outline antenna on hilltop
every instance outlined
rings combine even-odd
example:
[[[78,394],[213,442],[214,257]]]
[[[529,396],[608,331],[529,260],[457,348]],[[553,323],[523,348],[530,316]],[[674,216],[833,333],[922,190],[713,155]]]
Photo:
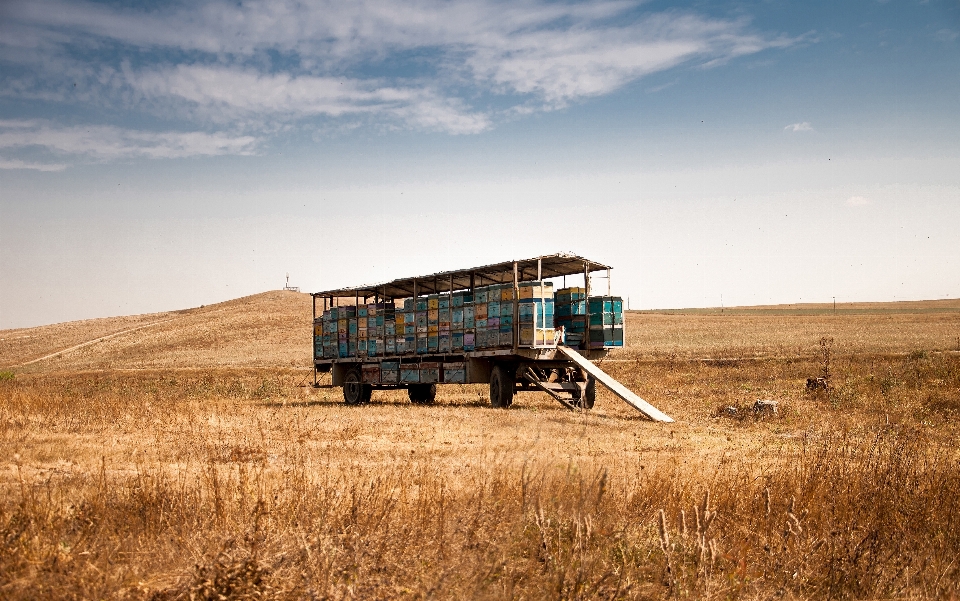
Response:
[[[286,283],[283,289],[283,290],[288,291],[300,292],[300,287],[290,286],[289,281],[289,273],[286,273]]]

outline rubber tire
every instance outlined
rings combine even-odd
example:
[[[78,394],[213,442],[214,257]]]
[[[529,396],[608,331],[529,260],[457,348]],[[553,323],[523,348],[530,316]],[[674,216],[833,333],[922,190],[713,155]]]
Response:
[[[515,391],[515,380],[513,371],[501,365],[497,365],[493,367],[490,380],[490,402],[493,407],[506,409],[512,404]]]
[[[356,368],[346,372],[342,388],[345,404],[350,405],[356,405],[369,403],[372,395],[372,387],[362,383],[362,375],[360,369]]]
[[[413,404],[432,404],[435,402],[437,390],[437,385],[435,384],[411,384],[408,388],[408,396]]]

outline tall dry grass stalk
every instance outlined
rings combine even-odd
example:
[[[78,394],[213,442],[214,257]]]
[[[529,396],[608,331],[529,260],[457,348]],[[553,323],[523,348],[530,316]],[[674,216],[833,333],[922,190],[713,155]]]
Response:
[[[355,444],[372,412],[336,410],[337,423],[319,441],[310,434],[325,422],[298,421],[311,406],[283,410],[283,402],[294,403],[296,372],[232,376],[215,372],[169,382],[164,374],[2,381],[3,451],[24,451],[5,478],[0,513],[0,595],[4,598],[277,599],[310,598],[566,598],[943,597],[955,592],[960,578],[960,529],[952,527],[960,508],[960,476],[955,449],[938,430],[906,422],[860,428],[807,427],[803,438],[761,461],[756,454],[692,470],[680,461],[621,461],[602,448],[573,457],[519,439],[512,453],[478,453],[476,462],[462,453],[410,452],[398,443],[372,461],[363,456],[375,444]],[[40,442],[73,441],[73,462],[56,459],[56,448],[38,448]],[[470,408],[474,421],[500,413]],[[443,406],[424,410],[421,418],[437,417]]]

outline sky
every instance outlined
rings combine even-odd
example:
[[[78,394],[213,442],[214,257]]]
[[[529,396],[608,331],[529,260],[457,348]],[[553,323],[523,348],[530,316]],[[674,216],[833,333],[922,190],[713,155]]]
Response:
[[[885,301],[960,297],[960,1],[740,2],[411,0],[336,2],[239,1],[175,2],[6,0],[0,3],[0,329],[193,307],[282,287],[286,281],[312,292],[567,251],[613,266],[611,288],[638,309],[809,302]]]

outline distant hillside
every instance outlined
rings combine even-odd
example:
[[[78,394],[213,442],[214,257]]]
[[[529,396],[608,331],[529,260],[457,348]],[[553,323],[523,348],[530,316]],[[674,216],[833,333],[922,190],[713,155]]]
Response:
[[[839,315],[904,314],[945,313],[960,312],[960,299],[942,299],[936,300],[888,302],[830,303],[804,303],[775,305],[666,309],[636,310],[632,312],[643,314],[678,314],[701,315],[727,314],[734,315],[826,315],[835,313]]]
[[[244,366],[310,366],[312,349],[311,328],[312,308],[310,295],[286,291],[271,291],[200,308],[127,317],[97,319],[13,330],[0,330],[0,367],[17,367],[18,371],[44,371],[54,369],[87,369],[112,368]],[[41,361],[36,359],[58,353]]]
[[[285,291],[272,291],[194,309],[134,316],[79,321],[24,329],[0,330],[0,368],[26,372],[99,369],[258,367],[310,367],[312,353],[311,300],[308,294]],[[960,300],[942,300],[895,303],[837,304],[837,320],[830,305],[793,305],[652,311],[634,311],[627,314],[626,349],[616,352],[617,357],[672,355],[690,357],[801,354],[812,352],[821,336],[835,336],[838,349],[878,352],[908,352],[918,349],[960,350]]]

